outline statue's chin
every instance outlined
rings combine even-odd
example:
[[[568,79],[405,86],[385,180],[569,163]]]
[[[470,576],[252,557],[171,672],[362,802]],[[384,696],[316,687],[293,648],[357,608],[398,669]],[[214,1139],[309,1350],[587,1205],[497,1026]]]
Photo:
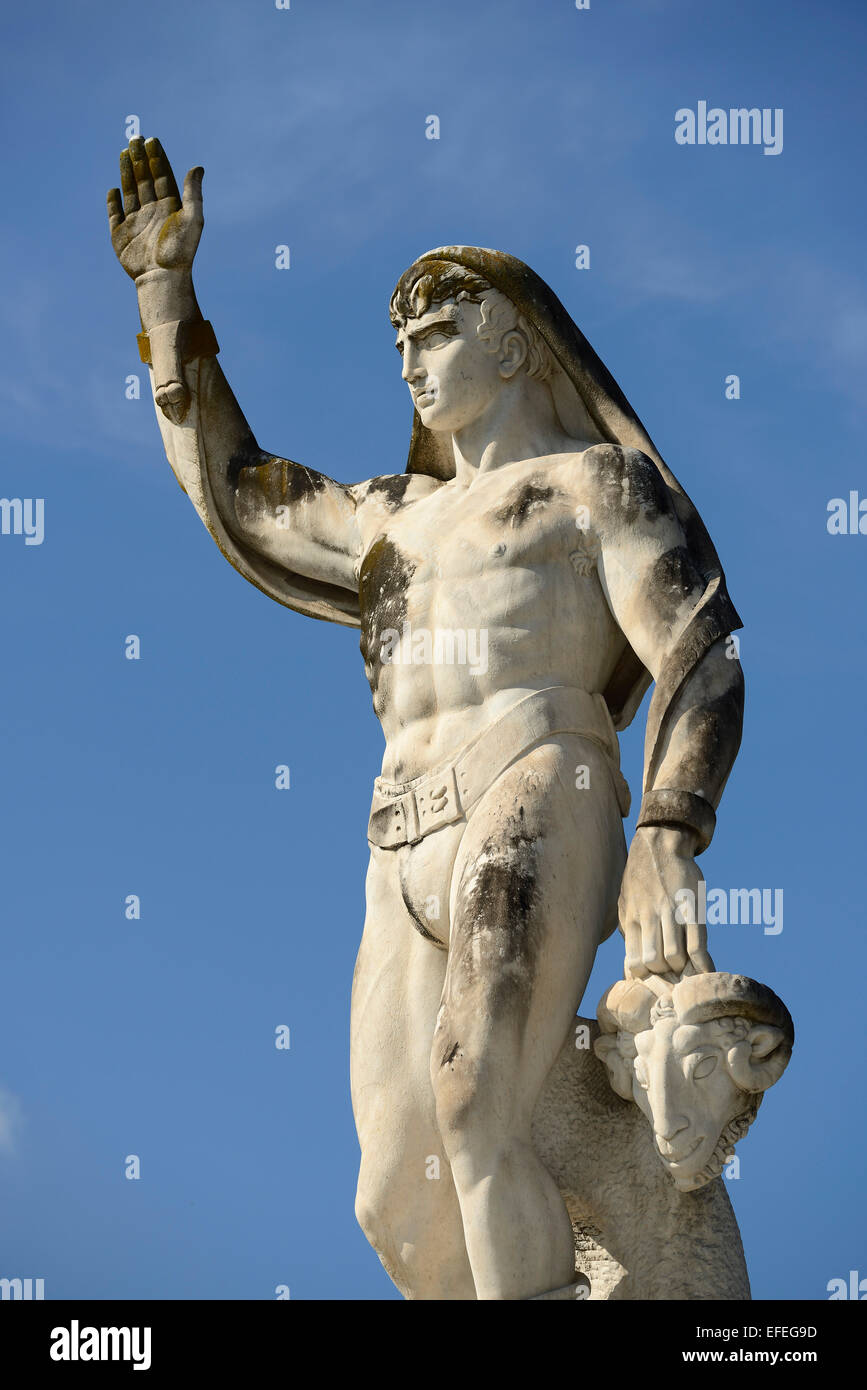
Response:
[[[414,400],[415,408],[419,415],[423,424],[427,427],[437,431],[441,431],[448,427],[447,412],[440,398],[434,393],[425,393]],[[440,419],[445,415],[446,421],[445,426]]]
[[[676,1171],[669,1167],[669,1171],[677,1190],[683,1192],[689,1192],[694,1191],[705,1185],[706,1178],[702,1177],[700,1172],[685,1173]]]
[[[707,1178],[707,1167],[712,1151],[705,1138],[699,1138],[682,1158],[678,1161],[661,1152],[657,1145],[657,1151],[676,1188],[680,1191],[692,1191],[704,1185]]]

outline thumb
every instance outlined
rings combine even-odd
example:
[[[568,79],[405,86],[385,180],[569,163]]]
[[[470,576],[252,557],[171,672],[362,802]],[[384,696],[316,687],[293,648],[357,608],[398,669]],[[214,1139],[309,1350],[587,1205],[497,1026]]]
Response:
[[[203,166],[196,166],[188,171],[184,179],[183,194],[183,207],[190,207],[201,215],[202,207],[202,183],[204,172]]]

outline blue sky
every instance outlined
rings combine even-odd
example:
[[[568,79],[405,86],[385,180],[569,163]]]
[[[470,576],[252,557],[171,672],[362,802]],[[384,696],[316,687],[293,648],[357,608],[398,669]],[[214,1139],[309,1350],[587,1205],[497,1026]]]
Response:
[[[197,264],[198,297],[222,344],[221,362],[262,445],[348,482],[404,468],[410,412],[386,313],[393,282],[417,253],[449,241],[500,247],[525,259],[551,284],[618,380],[709,524],[741,615],[747,705],[744,741],[703,866],[709,886],[783,889],[784,930],[720,926],[711,935],[716,964],[766,981],[789,1003],[798,1032],[794,1059],[740,1149],[741,1177],[729,1183],[757,1297],[824,1299],[829,1279],[867,1268],[863,1214],[863,1027],[856,989],[863,973],[864,537],[827,534],[827,502],[867,488],[861,415],[867,354],[867,293],[863,273],[866,14],[858,0],[698,6],[690,0],[596,0],[582,13],[568,0],[443,0],[433,8],[389,0],[294,0],[286,12],[263,0],[156,0],[143,11],[97,0],[83,12],[51,0],[3,16],[4,216],[0,351],[4,496],[46,499],[44,544],[0,535],[4,607],[4,910],[0,979],[0,1275],[45,1278],[47,1297],[271,1298],[281,1282],[298,1298],[397,1298],[353,1218],[357,1150],[348,1089],[348,999],[363,912],[366,817],[382,746],[353,632],[301,618],[268,600],[227,566],[172,478],[148,399],[125,400],[124,378],[137,370],[135,293],[112,255],[103,209],[130,113],[162,141],[178,173],[203,163],[206,226]],[[675,110],[700,102],[784,109],[784,151],[675,144]],[[586,1014],[622,968],[618,937],[602,950],[582,1008]],[[624,769],[637,789],[646,703],[623,743]],[[275,764],[291,765],[291,791],[273,789]],[[292,270],[275,270],[274,246],[291,245]],[[141,661],[123,659],[128,633],[141,636]],[[124,1179],[124,1157],[141,1156],[141,1180]],[[128,893],[141,895],[141,921],[123,916]],[[274,1050],[276,1025],[291,1027],[291,1050]],[[590,270],[575,270],[576,244],[590,245]],[[441,140],[424,139],[428,114],[440,116]],[[728,374],[741,377],[741,399],[725,400]]]

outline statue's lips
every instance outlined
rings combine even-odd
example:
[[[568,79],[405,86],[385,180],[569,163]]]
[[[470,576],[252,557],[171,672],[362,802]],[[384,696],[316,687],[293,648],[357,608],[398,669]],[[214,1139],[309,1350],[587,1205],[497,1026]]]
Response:
[[[656,1140],[657,1149],[664,1162],[670,1167],[675,1168],[682,1164],[695,1153],[703,1142],[703,1136],[699,1136],[689,1147],[679,1154],[670,1150],[666,1152],[664,1145],[664,1141]]]
[[[416,407],[429,405],[434,403],[436,399],[435,393],[431,391],[425,391],[415,395],[414,400]]]

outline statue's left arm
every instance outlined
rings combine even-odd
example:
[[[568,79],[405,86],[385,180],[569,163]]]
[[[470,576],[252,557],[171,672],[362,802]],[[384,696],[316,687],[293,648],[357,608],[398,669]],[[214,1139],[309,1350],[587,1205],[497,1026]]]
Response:
[[[608,445],[589,451],[596,474],[591,520],[600,542],[598,571],[611,611],[632,648],[658,684],[649,714],[645,753],[644,795],[621,889],[620,920],[626,943],[627,972],[637,976],[672,972],[679,976],[689,962],[694,970],[712,970],[704,923],[680,921],[678,890],[689,889],[696,903],[701,875],[694,858],[711,843],[718,806],[740,744],[744,701],[743,673],[726,624],[732,613],[718,578],[707,580],[690,550],[673,505],[671,495],[654,463],[641,452]]]

